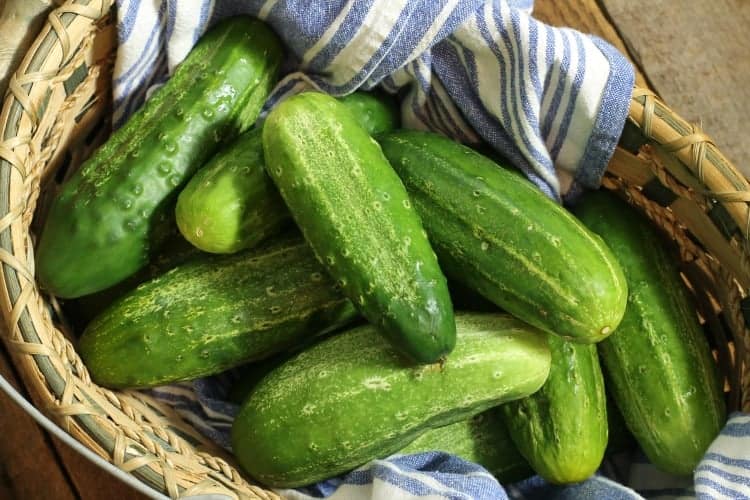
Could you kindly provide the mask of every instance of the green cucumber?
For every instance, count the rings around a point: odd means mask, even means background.
[[[289,219],[290,215],[274,184],[265,172],[260,128],[256,127],[243,134],[215,156],[196,173],[179,195],[175,211],[177,223],[183,235],[194,245],[204,251],[215,253],[233,253],[253,246],[269,236],[280,232]],[[356,92],[341,99],[360,123],[371,135],[392,130],[397,125],[398,117],[392,103],[383,97],[361,92]]]
[[[354,117],[359,123],[372,137],[383,133],[389,132],[398,128],[400,124],[400,115],[397,100],[392,96],[382,93],[356,92],[340,98],[339,101],[347,107]]]
[[[87,324],[117,300],[134,289],[139,285],[191,260],[204,254],[188,242],[175,229],[174,234],[168,236],[166,241],[161,246],[157,254],[152,257],[148,265],[142,268],[135,274],[113,286],[101,291],[69,300],[64,303],[67,316],[77,331],[83,331]]]
[[[727,416],[718,372],[707,341],[698,321],[696,310],[681,279],[675,256],[669,254],[650,222],[628,205],[609,192],[599,191],[585,195],[575,212],[585,224],[602,237],[617,256],[624,270],[629,286],[628,304],[624,319],[615,333],[598,346],[610,391],[628,427],[651,462],[661,469],[674,474],[687,475],[691,473],[723,426]]]
[[[79,352],[95,382],[110,387],[147,387],[214,374],[251,360],[264,358],[299,343],[304,339],[344,325],[357,317],[355,308],[340,292],[301,237],[274,240],[256,250],[225,256],[208,256],[198,258],[140,286],[119,300],[90,323],[80,339]]]
[[[490,472],[502,484],[513,483],[534,475],[534,471],[518,450],[511,438],[500,413],[502,405],[481,413],[469,419],[445,426],[428,430],[397,453],[404,454],[412,454],[430,451],[442,451],[459,457],[482,466]]]
[[[428,430],[396,453],[403,454],[413,454],[431,451],[440,451],[455,455],[484,467],[503,484],[519,481],[535,473],[513,443],[499,411],[499,406],[459,422]],[[258,383],[273,370],[289,360],[296,353],[284,352],[261,361],[250,363],[238,369],[241,374],[230,390],[229,400],[236,404],[244,403]]]
[[[232,448],[241,466],[258,481],[273,487],[291,487],[309,484],[350,470],[372,459],[394,454],[427,430],[460,421],[504,402],[526,396],[539,389],[548,376],[550,357],[545,334],[509,315],[456,314],[458,337],[455,349],[442,363],[423,365],[407,364],[395,348],[378,335],[373,325],[362,326],[325,340],[303,352],[263,378],[242,407],[234,422],[232,430]]]
[[[345,106],[332,97],[317,92],[306,92],[286,99],[270,112],[263,126],[263,144],[267,168],[298,225],[318,257],[363,315],[386,335],[400,351],[419,363],[432,363],[448,354],[455,344],[455,323],[447,284],[419,219],[400,180],[383,155],[376,141],[359,125]]]
[[[550,335],[548,341],[552,357],[552,363],[549,378],[541,389],[527,398],[511,402],[501,406],[505,422],[518,449],[538,474],[550,483],[563,484],[580,482],[592,475],[601,464],[608,441],[608,427],[605,390],[597,353],[596,346],[568,342],[558,336]]]
[[[290,214],[272,182],[265,173],[260,128],[254,128],[239,136],[235,141],[212,158],[207,165],[196,173],[179,195],[175,211],[177,224],[184,237],[198,248],[206,252],[217,253],[233,253],[253,246],[270,236],[279,232],[290,218]]]
[[[627,295],[626,281],[617,261],[605,244],[564,209],[546,196],[528,180],[464,146],[433,133],[403,130],[378,137],[384,153],[403,181],[427,231],[443,271],[451,278],[475,290],[508,312],[541,329],[580,343],[600,342],[615,330],[624,313]]]
[[[170,78],[66,183],[52,204],[36,254],[37,276],[47,290],[60,297],[73,298],[108,288],[135,273],[148,262],[150,253],[157,244],[162,224],[173,209],[174,197],[188,179],[221,145],[252,125],[273,85],[282,57],[282,46],[275,34],[259,21],[241,15],[222,22],[205,34]]]

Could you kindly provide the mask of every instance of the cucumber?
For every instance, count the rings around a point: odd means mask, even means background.
[[[540,476],[552,484],[564,484],[580,482],[592,475],[600,467],[608,441],[608,426],[605,390],[597,353],[596,346],[568,342],[557,336],[551,334],[548,341],[552,357],[552,364],[548,380],[540,390],[526,398],[502,405],[500,409],[513,440],[521,453]]]
[[[199,249],[213,253],[233,253],[254,246],[266,238],[281,231],[285,223],[290,219],[290,215],[272,182],[265,173],[260,128],[254,128],[239,136],[235,141],[212,158],[207,165],[198,171],[179,195],[175,211],[177,224],[184,237]]]
[[[161,246],[157,254],[152,257],[148,265],[142,268],[138,272],[113,286],[101,291],[66,301],[64,305],[68,318],[73,325],[75,331],[83,331],[88,323],[110,306],[117,300],[134,289],[139,285],[160,275],[176,267],[204,254],[184,239],[175,229],[174,234],[169,235],[166,241]]]
[[[455,344],[455,323],[447,284],[418,216],[413,210],[404,186],[383,155],[378,145],[356,121],[346,107],[335,99],[322,93],[306,92],[286,99],[269,113],[263,128],[263,144],[267,168],[298,225],[318,257],[366,319],[378,326],[400,351],[417,362],[432,363],[448,354]]]
[[[204,35],[170,79],[70,178],[52,204],[36,254],[37,275],[42,285],[50,292],[60,297],[73,298],[108,288],[135,273],[147,263],[153,246],[158,246],[160,227],[174,208],[174,197],[196,169],[220,147],[222,142],[232,138],[252,125],[275,82],[282,55],[282,46],[275,34],[260,21],[241,16],[223,21]]]
[[[358,122],[371,136],[375,136],[384,133],[397,129],[400,125],[400,115],[397,100],[392,96],[382,93],[356,92],[340,98],[339,101],[346,106]]]
[[[440,451],[458,456],[466,460],[483,466],[503,484],[519,481],[534,474],[534,472],[515,446],[503,421],[498,406],[459,422],[428,430],[396,453],[401,454],[413,454],[431,451]],[[296,353],[284,352],[258,362],[249,363],[238,369],[241,373],[230,391],[229,400],[237,405],[245,402],[257,384],[273,370],[289,360]]]
[[[502,484],[513,483],[534,475],[534,471],[517,449],[503,421],[500,411],[501,406],[481,413],[473,417],[450,425],[428,430],[397,453],[404,454],[413,454],[431,451],[442,451],[480,465],[489,471]]]
[[[215,253],[233,253],[253,246],[268,237],[281,231],[291,217],[274,184],[265,172],[260,128],[256,127],[243,134],[216,155],[196,173],[179,195],[175,211],[177,223],[183,235],[194,245],[204,251]],[[371,135],[391,130],[398,124],[398,117],[392,103],[382,97],[362,92],[356,92],[340,100]]]
[[[309,484],[350,470],[374,458],[388,456],[400,450],[427,430],[463,420],[506,401],[523,397],[539,389],[548,376],[550,357],[545,334],[508,315],[474,314],[456,314],[458,341],[454,350],[443,362],[425,366],[406,363],[395,348],[377,334],[374,325],[365,325],[330,338],[304,351],[262,379],[240,410],[232,427],[232,448],[241,466],[258,481],[272,487],[291,487]]]
[[[355,308],[340,292],[300,236],[276,240],[255,250],[228,256],[206,256],[175,268],[163,275],[140,286],[119,300],[91,322],[81,337],[78,351],[96,383],[109,387],[148,387],[215,374],[247,361],[264,358],[298,343],[307,338],[344,325],[357,317]]]
[[[403,130],[384,135],[379,138],[384,153],[403,181],[427,231],[443,271],[451,278],[475,290],[511,314],[541,329],[580,343],[592,343],[600,341],[612,333],[624,314],[627,295],[626,281],[617,261],[605,244],[564,209],[547,197],[529,181],[468,148],[436,134]]]
[[[612,395],[628,427],[651,462],[658,467],[673,474],[686,475],[691,473],[725,423],[726,411],[718,373],[707,341],[698,321],[696,310],[681,279],[675,256],[669,254],[660,238],[648,220],[610,192],[598,191],[584,196],[575,212],[586,225],[602,236],[621,262],[629,285],[628,304],[624,319],[616,332],[598,346],[599,352]]]

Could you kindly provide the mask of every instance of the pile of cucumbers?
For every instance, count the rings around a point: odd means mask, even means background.
[[[711,351],[673,259],[647,221],[611,193],[589,193],[572,213],[548,198],[520,174],[469,148],[434,133],[399,129],[397,108],[387,96],[359,92],[340,100],[316,91],[285,98],[260,121],[261,108],[278,80],[284,51],[276,35],[258,20],[238,16],[220,23],[203,37],[165,85],[70,178],[52,204],[35,254],[40,285],[86,319],[78,350],[96,383],[115,388],[144,388],[214,374],[242,365],[246,378],[234,393],[242,405],[233,427],[233,452],[247,473],[266,486],[305,486],[395,453],[442,449],[482,464],[501,481],[513,481],[537,473],[553,483],[580,482],[594,473],[601,463],[620,412],[629,432],[654,464],[674,474],[690,474],[726,420],[723,389]]]

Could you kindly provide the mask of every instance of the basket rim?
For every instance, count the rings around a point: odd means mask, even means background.
[[[12,206],[10,198],[11,186],[35,177],[25,170],[30,161],[17,153],[26,144],[13,128],[24,117],[38,117],[42,102],[33,102],[28,94],[39,81],[28,76],[37,71],[54,46],[69,54],[61,56],[57,74],[49,74],[50,78],[60,75],[60,71],[67,68],[76,51],[71,52],[67,27],[75,21],[88,23],[92,29],[111,11],[113,0],[69,0],[53,12],[17,72],[13,75],[0,118],[0,202],[0,256],[2,279],[0,289],[2,313],[8,327],[3,340],[15,356],[22,356],[41,373],[44,385],[34,388],[53,402],[74,396],[66,391],[71,377],[86,379],[85,366],[59,364],[69,369],[63,374],[47,359],[51,356],[68,356],[72,345],[47,345],[39,334],[36,323],[45,328],[53,328],[51,322],[40,319],[46,310],[33,277],[32,247],[28,232],[28,221],[23,220],[29,207]],[[750,183],[724,156],[710,139],[697,127],[686,122],[669,108],[650,90],[634,87],[628,120],[638,128],[646,139],[680,160],[691,177],[687,182],[705,186],[706,193],[697,193],[713,198],[724,207],[741,231],[742,245],[733,251],[741,256],[735,274],[742,273],[741,282],[750,284],[750,266],[745,265],[749,254],[746,245],[750,235]],[[157,495],[153,482],[137,467],[129,473],[124,470],[131,458],[125,455],[112,459],[117,447],[114,437],[110,442],[112,450],[100,443],[101,426],[97,423],[95,411],[74,415],[52,413],[65,424],[59,425],[32,406],[44,420],[36,420],[46,427],[53,426],[55,434],[66,434],[65,440],[75,439],[70,430],[76,428],[91,437],[85,446],[80,435],[75,443],[85,449],[88,458],[95,457],[107,466],[108,471],[126,481],[148,489],[149,494]],[[150,469],[154,475],[162,474],[161,479],[170,494],[179,491],[171,489],[166,468],[161,471]],[[220,465],[207,469],[218,470],[232,483],[234,477]],[[654,176],[669,175],[659,171],[657,151],[654,157]],[[164,440],[165,446],[180,445],[169,436]],[[166,458],[157,454],[162,467],[171,467]],[[30,308],[35,308],[35,318],[30,317]],[[252,494],[271,493],[257,491],[251,486]],[[79,398],[77,404],[85,406],[86,402]],[[746,398],[749,391],[746,386],[743,392]],[[143,447],[145,455],[149,453],[148,446]],[[749,336],[744,325],[746,343]],[[24,382],[28,383],[28,378],[24,372]],[[663,182],[675,181],[666,177]],[[113,463],[119,460],[119,467]]]

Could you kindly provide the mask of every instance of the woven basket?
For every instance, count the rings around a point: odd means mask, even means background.
[[[220,492],[235,498],[279,498],[275,494],[251,484],[238,472],[231,457],[207,440],[171,410],[137,391],[111,391],[92,384],[54,300],[41,293],[34,280],[33,241],[48,202],[60,183],[59,168],[75,166],[107,137],[111,74],[116,45],[112,0],[71,0],[52,13],[9,84],[0,117],[0,306],[7,327],[2,335],[35,405],[89,449],[159,492],[175,497]],[[635,88],[625,130],[602,183],[640,209],[673,240],[682,260],[685,279],[696,295],[699,311],[725,376],[730,408],[750,410],[750,378],[748,374],[750,346],[745,311],[750,311],[746,291],[750,289],[750,271],[747,242],[750,229],[750,185],[700,130],[677,116],[651,92]]]

